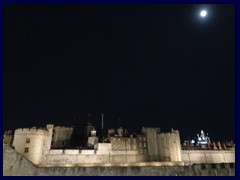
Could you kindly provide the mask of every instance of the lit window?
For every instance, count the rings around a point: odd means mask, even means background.
[[[146,143],[144,143],[144,147],[146,147]]]
[[[143,137],[143,141],[146,141],[146,139],[147,138]]]
[[[27,146],[26,148],[25,146],[24,153],[28,153],[29,152],[29,148]]]
[[[26,143],[30,143],[30,138],[26,138]]]

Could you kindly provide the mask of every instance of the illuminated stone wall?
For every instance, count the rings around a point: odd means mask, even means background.
[[[231,149],[233,150],[182,150],[181,153],[182,157],[182,161],[186,164],[203,163],[235,163],[235,149]]]
[[[159,161],[181,161],[181,147],[180,140],[179,131],[175,130],[170,131],[172,132],[164,133],[158,133],[157,136],[157,145],[158,149]]]
[[[23,176],[29,176],[37,174],[37,167],[23,156],[19,153],[13,149],[5,145],[3,147],[3,175],[6,176],[18,176],[16,175]]]
[[[124,149],[131,150],[137,150],[137,139],[132,137],[110,137],[111,140],[109,141],[111,141],[112,149],[117,150],[126,150]]]
[[[101,165],[92,167],[82,166],[78,166],[74,165],[70,167],[38,167],[33,164],[21,155],[11,148],[7,146],[4,146],[3,161],[3,175],[6,176],[235,176],[235,163],[227,164],[198,164],[190,166],[184,166],[178,163],[170,162],[161,162],[139,163],[123,163],[118,165],[106,164]]]
[[[109,143],[99,143],[100,150],[78,150],[74,149],[58,150],[50,150],[49,153],[44,155],[43,159],[41,164],[69,164],[80,163],[78,164],[85,163],[94,163],[125,162],[142,162],[149,161],[149,159],[148,155],[144,155],[138,154],[138,150],[111,150],[111,144]]]

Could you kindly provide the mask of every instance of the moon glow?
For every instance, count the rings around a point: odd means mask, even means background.
[[[207,11],[206,10],[202,10],[200,13],[201,18],[202,17],[205,17],[207,15]]]

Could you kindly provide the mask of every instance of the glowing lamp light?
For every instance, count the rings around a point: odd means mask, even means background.
[[[200,13],[201,18],[202,17],[206,17],[207,13],[207,11],[206,10],[202,10]]]

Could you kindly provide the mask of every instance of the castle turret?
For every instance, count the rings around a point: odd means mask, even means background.
[[[91,131],[91,135],[92,136],[88,137],[88,145],[87,143],[88,148],[92,148],[97,149],[98,147],[98,137],[96,137],[96,131],[94,127],[93,127]]]
[[[153,128],[147,127],[143,127],[142,130],[142,134],[143,132],[146,136],[147,140],[147,148],[148,154],[150,158],[151,161],[158,161],[158,153],[157,140],[156,142],[157,138],[157,133],[160,133],[160,128]]]
[[[181,147],[179,131],[177,130],[173,130],[172,128],[171,132],[165,133],[161,133],[157,134],[157,140],[159,159],[161,161],[181,161]]]
[[[35,164],[40,164],[45,151],[45,149],[49,140],[49,131],[45,130],[46,129],[30,128],[24,128],[20,129],[16,129],[14,135],[13,146],[17,152],[18,152],[24,156]],[[51,144],[51,139],[50,141],[50,146]]]
[[[71,127],[60,126],[56,126],[53,128],[52,143],[51,147],[52,149],[54,148],[58,148],[69,147],[70,145],[72,135],[73,131],[73,128]]]

